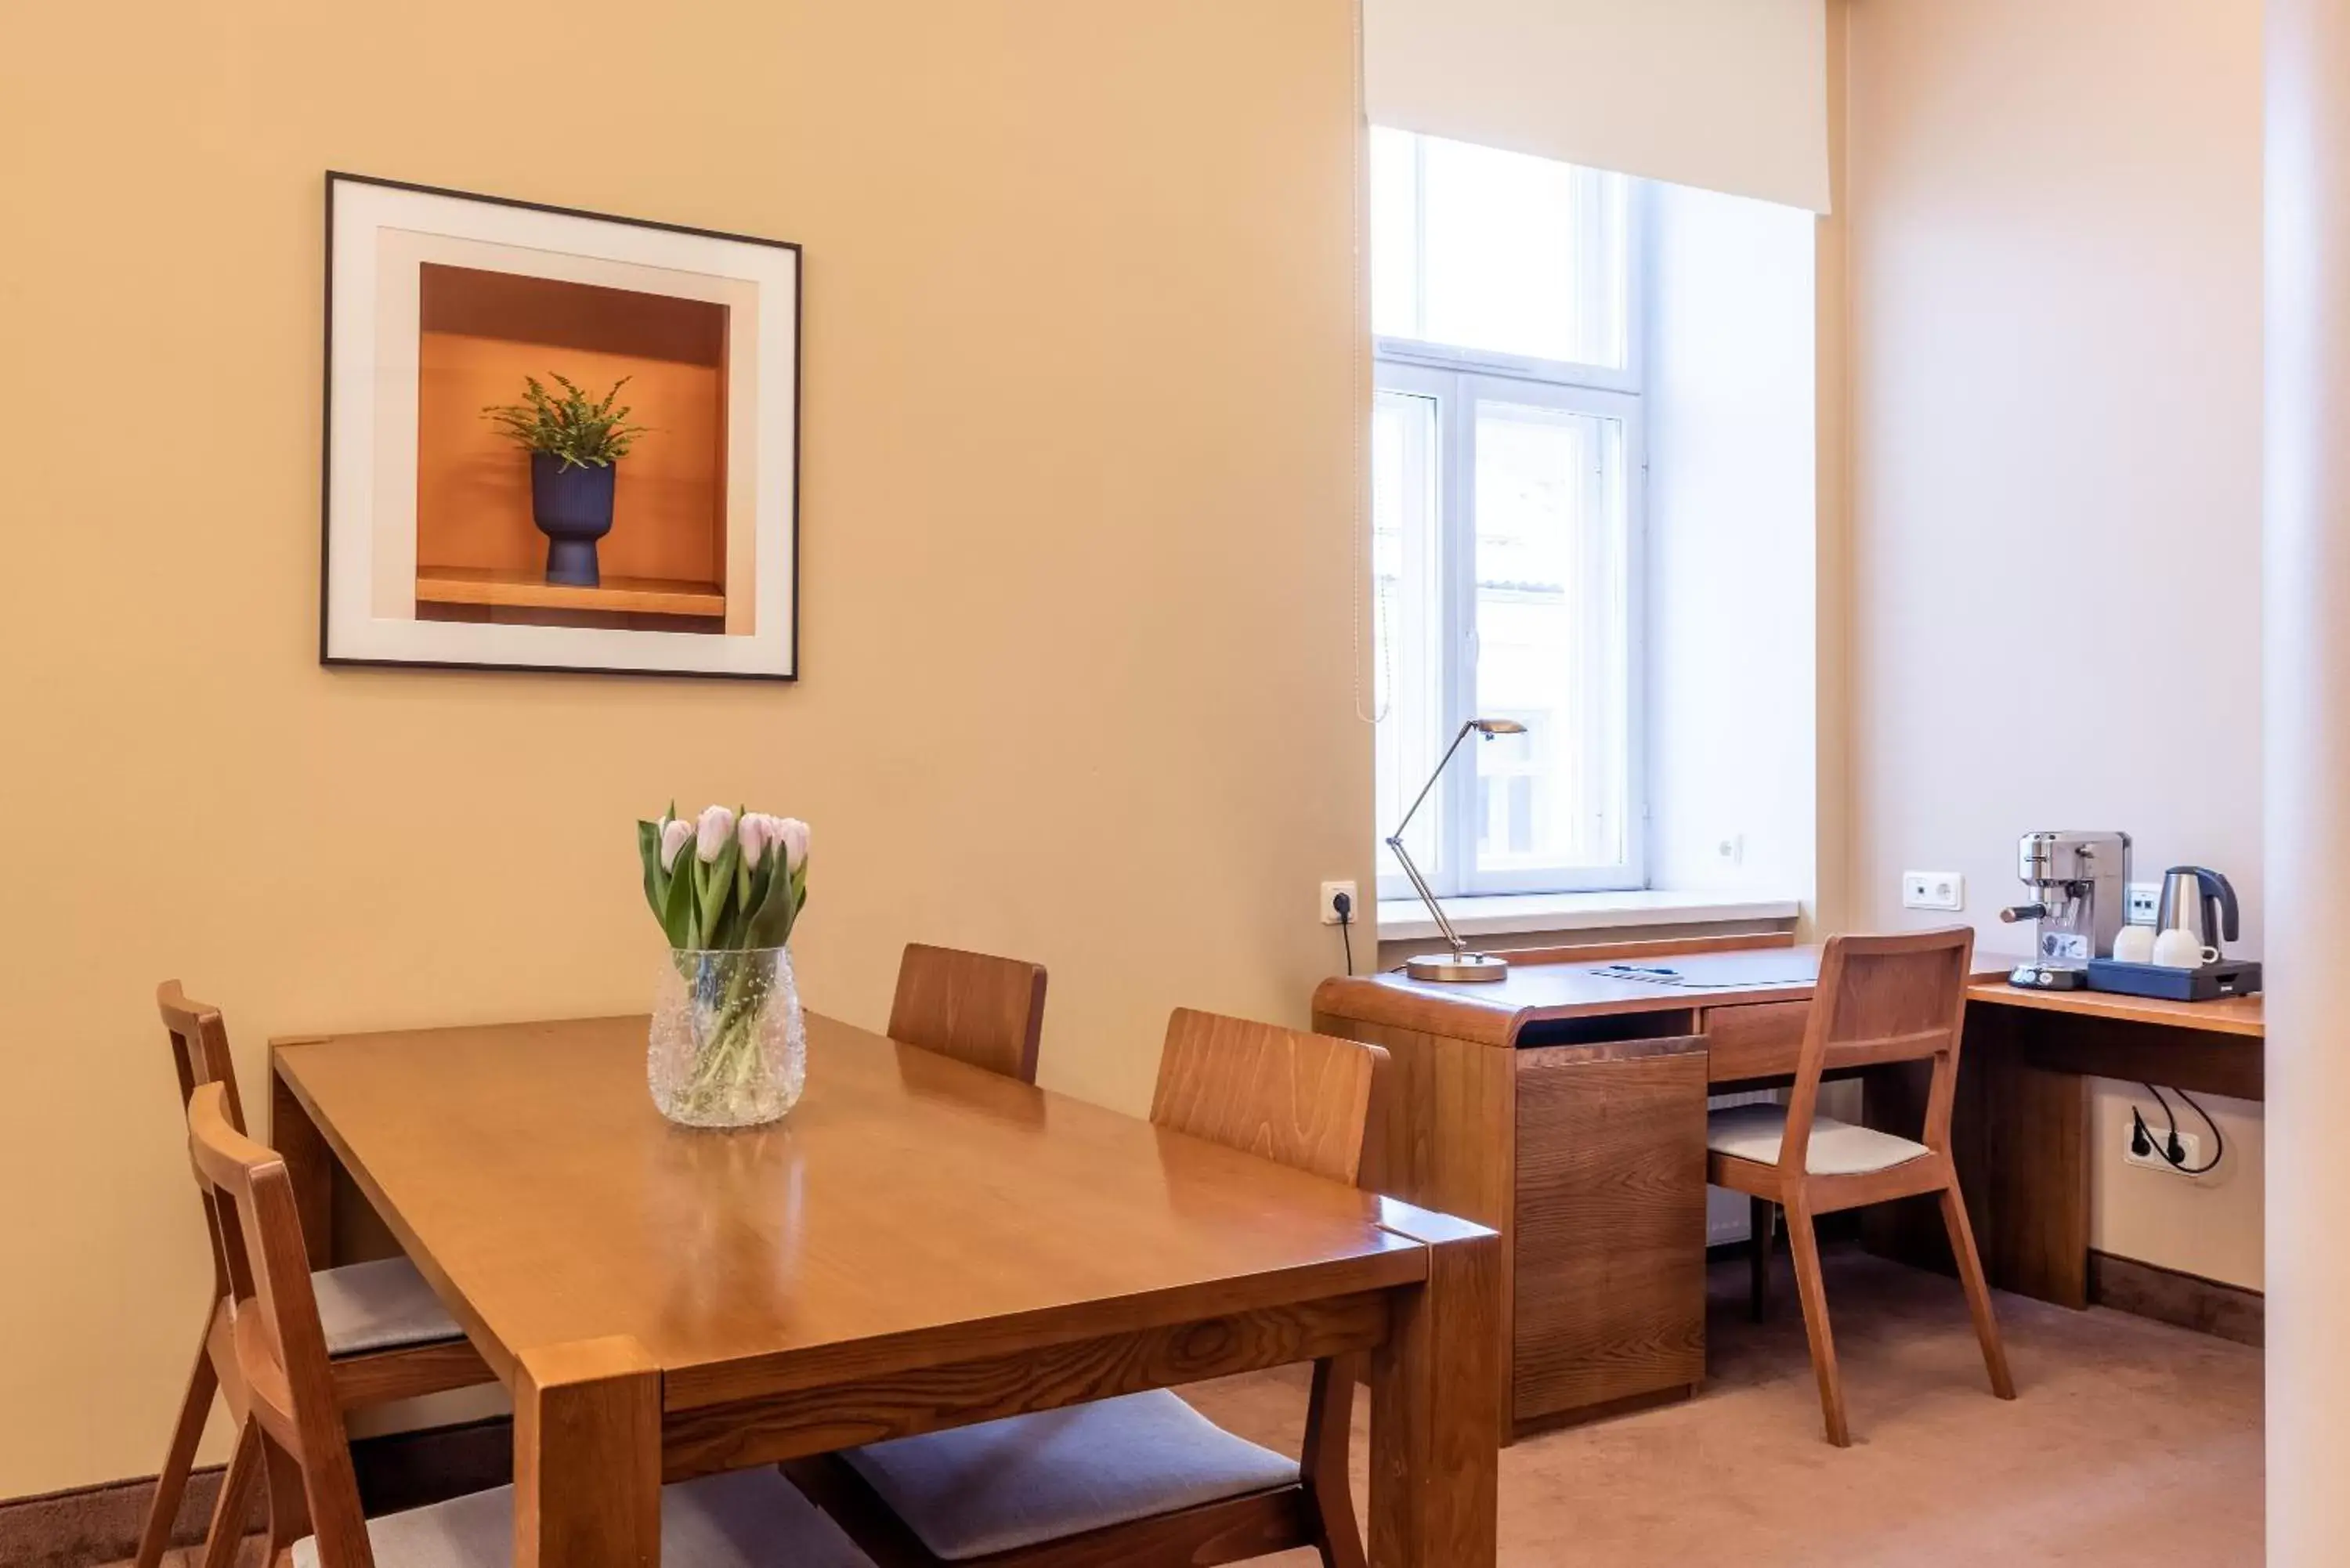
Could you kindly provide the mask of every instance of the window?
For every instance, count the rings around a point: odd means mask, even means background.
[[[1378,836],[1390,833],[1464,721],[1476,716],[1518,720],[1526,732],[1474,741],[1419,810],[1406,845],[1440,896],[1634,888],[1645,883],[1636,691],[1643,439],[1640,366],[1632,305],[1634,229],[1627,177],[1409,133],[1372,131],[1372,300],[1378,372],[1371,445]],[[1381,896],[1409,896],[1401,868],[1380,844]]]

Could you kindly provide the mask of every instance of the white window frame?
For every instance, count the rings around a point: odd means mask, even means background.
[[[1422,810],[1437,816],[1437,864],[1419,867],[1438,898],[1642,889],[1648,887],[1647,692],[1647,438],[1645,400],[1647,258],[1642,184],[1635,181],[1626,213],[1626,364],[1622,369],[1542,359],[1410,339],[1374,337],[1375,390],[1435,398],[1439,407],[1436,449],[1440,573],[1437,600],[1443,621],[1436,639],[1450,665],[1438,680],[1441,718],[1435,755],[1473,713],[1478,652],[1475,625],[1474,406],[1481,396],[1620,421],[1624,431],[1626,528],[1626,744],[1625,860],[1611,867],[1481,873],[1476,867],[1477,770],[1473,757],[1456,758]],[[1377,893],[1382,899],[1417,896],[1383,849]],[[1396,826],[1380,822],[1376,828],[1381,841]],[[1402,781],[1406,791],[1417,791],[1419,779]]]

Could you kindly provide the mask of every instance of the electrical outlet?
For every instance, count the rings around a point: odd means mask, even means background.
[[[1905,871],[1902,876],[1902,907],[1906,909],[1959,911],[1964,909],[1964,879],[1961,874],[1952,872]]]
[[[2130,883],[2126,888],[2125,918],[2126,923],[2151,926],[2157,922],[2161,885],[2150,883]]]
[[[2125,1132],[2124,1158],[2127,1164],[2184,1175],[2164,1159],[2159,1150],[2167,1139],[2165,1127],[2149,1124],[2147,1132],[2157,1147],[2142,1157],[2130,1148],[2128,1132]],[[2182,1129],[2177,1135],[2183,1150],[2183,1161],[2189,1168],[2199,1168],[2204,1162],[2200,1134]]]
[[[1320,919],[1324,925],[1338,925],[1340,920],[1336,906],[1336,898],[1342,894],[1348,899],[1350,908],[1349,923],[1358,923],[1364,919],[1364,912],[1357,893],[1357,884],[1350,880],[1323,882],[1321,886]]]

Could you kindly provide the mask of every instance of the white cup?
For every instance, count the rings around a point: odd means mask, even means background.
[[[2193,936],[2183,930],[2174,929],[2162,931],[2156,937],[2152,950],[2152,962],[2160,966],[2192,970],[2218,961],[2220,956],[2219,950],[2198,943]]]
[[[2137,964],[2147,964],[2155,961],[2156,932],[2151,925],[2129,924],[2122,927],[2116,936],[2112,956],[2115,961]]]

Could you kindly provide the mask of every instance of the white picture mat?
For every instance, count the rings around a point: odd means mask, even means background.
[[[777,676],[795,674],[794,530],[797,251],[791,249],[338,179],[333,191],[327,647],[328,659]],[[729,308],[728,597],[735,601],[738,558],[751,563],[752,631],[734,635],[419,620],[414,616],[418,266],[428,259],[517,272],[571,281],[723,302]]]

